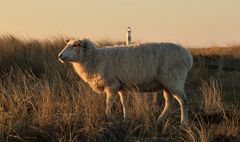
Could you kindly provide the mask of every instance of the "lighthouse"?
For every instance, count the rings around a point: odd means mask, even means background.
[[[129,26],[127,30],[126,41],[126,45],[128,45],[126,46],[131,45],[131,39],[132,41],[131,32],[131,28]]]

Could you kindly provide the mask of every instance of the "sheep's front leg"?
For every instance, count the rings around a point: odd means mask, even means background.
[[[105,110],[107,117],[111,116],[111,108],[115,100],[116,96],[117,93],[120,85],[121,84],[117,81],[112,80],[108,81],[105,81],[109,83],[107,84],[111,84],[105,88],[104,91],[105,91],[107,96],[106,99],[106,112]]]
[[[188,125],[188,108],[187,104],[188,106],[187,98],[184,92],[184,91],[180,92],[176,92],[178,93],[174,94],[174,97],[178,102],[180,106],[181,112],[181,125]]]
[[[106,110],[105,112],[108,118],[109,117],[111,116],[111,108],[114,102],[115,98],[115,94],[109,91],[107,91],[106,94],[107,95],[106,100]]]

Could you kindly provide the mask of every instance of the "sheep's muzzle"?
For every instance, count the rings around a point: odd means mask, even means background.
[[[60,54],[58,56],[59,61],[63,63],[65,62],[63,61],[67,58],[62,56],[64,55]]]

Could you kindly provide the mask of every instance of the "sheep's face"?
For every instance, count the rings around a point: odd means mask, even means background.
[[[59,59],[62,63],[67,62],[76,62],[80,60],[82,58],[84,58],[84,51],[85,53],[88,48],[89,48],[88,45],[88,41],[84,40],[67,40],[65,41],[67,45],[64,48],[59,54],[58,57]]]

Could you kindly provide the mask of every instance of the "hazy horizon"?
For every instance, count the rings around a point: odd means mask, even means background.
[[[240,1],[232,0],[227,1],[223,0],[199,1],[193,1],[187,0],[183,1],[173,0],[152,0],[148,1],[140,0],[129,0],[113,1],[107,0],[103,1],[91,0],[87,1],[67,0],[35,1],[27,0],[23,1],[15,0],[0,0],[0,16],[1,20],[0,29],[0,35],[11,34],[33,38],[46,38],[54,36],[83,37],[87,37],[94,40],[108,39],[117,40],[125,40],[126,31],[128,26],[131,26],[133,33],[133,40],[144,42],[157,41],[165,41],[175,42],[190,46],[209,46],[213,44],[221,45],[234,44],[240,44]]]

